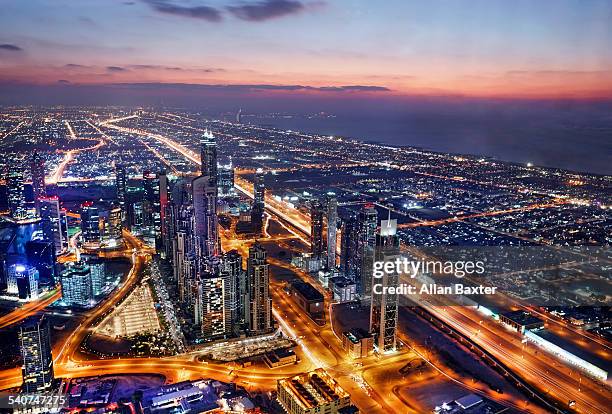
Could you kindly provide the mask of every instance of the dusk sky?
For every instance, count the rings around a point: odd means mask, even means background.
[[[464,95],[477,97],[566,98],[612,98],[612,2],[606,0],[562,1],[452,0],[416,1],[202,0],[80,1],[4,0],[0,17],[0,84],[24,87],[31,85],[73,86],[148,83],[202,84],[208,90],[242,90],[262,93],[416,95]]]

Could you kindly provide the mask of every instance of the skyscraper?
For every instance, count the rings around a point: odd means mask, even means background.
[[[356,235],[357,223],[356,216],[353,211],[349,211],[349,213],[342,217],[341,221],[340,256],[340,266],[339,264],[340,271],[345,277],[355,282],[355,269],[354,269],[356,250],[356,245],[357,233]]]
[[[22,264],[13,264],[8,268],[7,283],[7,293],[9,294],[18,295],[19,299],[30,300],[37,299],[39,292],[39,272],[35,267]]]
[[[210,272],[206,271],[201,274],[199,281],[201,288],[199,291],[201,303],[201,327],[202,333],[206,339],[210,340],[220,338],[225,338],[231,336],[233,329],[233,325],[231,315],[231,306],[232,286],[231,275],[227,272],[220,272],[216,269]]]
[[[311,252],[313,257],[320,260],[325,250],[325,244],[323,236],[323,222],[324,212],[321,203],[317,200],[313,200],[310,207],[311,225],[310,239],[311,245]]]
[[[121,210],[121,216],[122,222],[125,227],[129,227],[127,207],[126,203],[127,191],[127,174],[125,166],[122,164],[116,164],[115,169],[116,177],[115,181],[116,191],[116,196],[118,205]]]
[[[204,259],[217,256],[220,250],[218,230],[217,207],[218,190],[217,185],[218,178],[217,171],[217,150],[215,140],[211,132],[206,131],[201,140],[201,175],[192,181],[192,198],[195,224],[194,233],[199,256]]]
[[[53,243],[56,254],[60,254],[64,248],[64,243],[68,242],[64,240],[61,223],[61,212],[58,196],[53,196],[51,197],[42,197],[38,199],[39,203],[39,214],[41,218],[41,225],[44,239]]]
[[[209,177],[216,185],[217,179],[217,148],[214,136],[211,132],[207,130],[202,137],[200,142],[201,148],[201,175]]]
[[[167,183],[165,174],[157,174],[146,171],[143,174],[143,185],[144,191],[142,215],[143,219],[144,232],[152,240],[151,244],[159,251],[162,247],[163,236],[162,231],[161,193],[161,186],[160,184],[162,175],[164,180],[164,190],[167,191]]]
[[[228,164],[224,165],[220,165],[219,171],[218,172],[219,176],[218,187],[220,196],[230,196],[235,194],[234,189],[234,171],[231,159],[230,159]]]
[[[251,334],[261,334],[271,332],[274,326],[272,316],[272,301],[269,286],[269,271],[267,261],[267,251],[259,244],[257,243],[249,249],[249,256],[247,262],[247,282],[248,300],[249,304],[246,310],[245,320],[248,321],[248,327]]]
[[[26,242],[25,247],[28,264],[35,267],[39,273],[39,284],[42,285],[53,286],[56,278],[56,256],[54,246],[52,242],[44,240],[33,240]]]
[[[36,212],[40,215],[40,204],[39,200],[44,197],[46,197],[45,176],[45,162],[39,154],[35,151],[32,158],[30,166],[31,167],[32,187],[33,193]]]
[[[387,287],[396,287],[399,283],[399,274],[395,272],[385,272],[381,278],[373,278],[371,283],[380,285],[380,289],[372,289],[372,298],[370,312],[370,330],[374,337],[374,347],[379,353],[390,352],[396,349],[397,340],[396,336],[397,330],[398,308],[398,294],[392,289],[390,294]],[[400,257],[400,243],[399,238],[396,234],[397,224],[397,220],[390,219],[381,221],[381,233],[376,235],[376,244],[375,261],[393,261]]]
[[[81,206],[81,224],[82,238],[85,244],[90,245],[93,247],[98,247],[99,245],[101,233],[100,230],[99,209],[93,203],[88,201],[83,203]]]
[[[244,288],[245,284],[245,276],[242,267],[242,258],[236,249],[223,254],[221,262],[220,272],[228,278],[230,292],[230,307],[231,319],[234,325],[242,323],[244,319],[243,303],[244,297],[246,292]]]
[[[219,255],[219,246],[218,223],[216,210],[217,204],[217,188],[213,181],[207,176],[201,176],[193,180],[192,185],[193,203],[194,217],[195,223],[194,234],[198,251],[201,257],[206,258]]]
[[[337,227],[337,199],[334,193],[328,193],[326,202],[327,222],[327,268],[331,270],[336,267],[336,249]]]
[[[9,208],[11,217],[16,220],[20,220],[26,218],[27,214],[26,201],[24,190],[24,182],[22,170],[14,166],[8,173],[6,187],[7,185],[8,200]]]
[[[263,225],[263,218],[265,207],[265,184],[263,170],[259,168],[254,175],[253,192],[254,197],[253,202],[251,213],[251,222],[253,227],[253,231],[258,233],[262,231]]]
[[[91,272],[89,266],[79,260],[78,262],[69,264],[67,268],[61,272],[60,279],[62,291],[62,299],[66,304],[70,306],[87,307],[91,305],[93,300],[94,295]]]
[[[357,217],[356,252],[354,258],[355,280],[357,284],[357,292],[363,298],[369,298],[371,294],[371,286],[373,270],[374,254],[374,250],[376,242],[376,233],[378,216],[376,210],[373,205],[367,204],[359,212]]]
[[[19,338],[21,354],[23,359],[22,372],[23,383],[22,386],[22,391],[26,393],[35,393],[48,392],[52,390],[54,378],[53,361],[51,351],[50,335],[47,321],[44,316],[32,317],[26,320],[19,329]]]

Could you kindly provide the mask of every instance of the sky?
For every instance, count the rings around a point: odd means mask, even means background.
[[[612,2],[607,0],[512,0],[431,0],[427,1],[395,0],[376,1],[368,0],[97,0],[2,0],[0,19],[0,90],[3,104],[45,94],[79,100],[94,92],[104,96],[151,95],[182,96],[277,96],[336,101],[363,96],[382,100],[414,96],[456,96],[503,99],[612,99]]]

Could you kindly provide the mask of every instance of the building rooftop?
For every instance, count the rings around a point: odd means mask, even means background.
[[[323,295],[315,288],[310,284],[306,282],[300,281],[292,281],[292,287],[305,298],[310,301],[317,301],[322,302],[324,299]]]

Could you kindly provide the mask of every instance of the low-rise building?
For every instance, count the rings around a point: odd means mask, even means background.
[[[343,333],[342,338],[343,349],[347,352],[347,354],[353,358],[358,358],[367,357],[373,350],[373,336],[362,329],[358,328],[354,328]]]
[[[291,290],[293,298],[300,307],[304,311],[314,318],[322,316],[324,312],[324,296],[314,287],[309,283],[301,281],[295,281],[291,283]]]
[[[357,409],[351,405],[350,396],[347,392],[338,385],[324,369],[320,368],[314,371],[298,375],[290,378],[279,380],[277,384],[278,401],[287,414],[342,414],[350,407],[353,413],[358,413]]]

